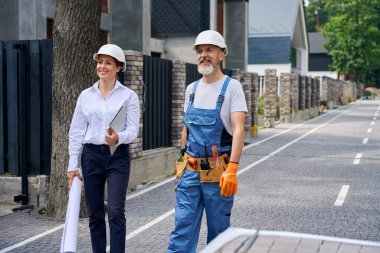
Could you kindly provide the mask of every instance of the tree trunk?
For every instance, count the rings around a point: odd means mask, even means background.
[[[92,57],[94,53],[98,50],[100,43],[100,20],[101,0],[56,0],[56,14],[53,33],[53,86],[52,109],[52,139],[51,172],[48,205],[48,215],[57,218],[63,218],[66,212],[68,196],[66,171],[68,164],[68,133],[77,98],[82,90],[90,86],[97,80],[94,61]],[[86,216],[86,210],[83,204],[81,206],[81,217]],[[82,204],[84,198],[82,193]]]

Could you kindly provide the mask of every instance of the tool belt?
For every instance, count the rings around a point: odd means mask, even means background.
[[[186,168],[187,169],[196,172],[200,172],[200,182],[202,183],[206,182],[207,183],[219,183],[221,176],[225,170],[227,166],[223,156],[219,156],[216,163],[212,157],[208,158],[209,166],[209,170],[202,170],[201,165],[202,159],[204,163],[207,160],[204,158],[197,158],[191,157],[186,152],[183,157],[183,161],[176,161],[176,167],[174,171],[176,175],[176,179],[181,178]],[[196,166],[191,166],[189,163],[189,159],[196,162]]]

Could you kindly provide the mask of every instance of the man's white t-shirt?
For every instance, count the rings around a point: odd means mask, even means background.
[[[232,126],[230,118],[232,112],[247,112],[247,106],[243,89],[241,83],[235,79],[231,79],[227,88],[221,110],[221,118],[224,126],[227,131],[232,135]],[[224,76],[224,77],[217,81],[213,83],[205,83],[201,80],[198,85],[194,99],[194,104],[192,105],[196,108],[205,109],[215,109],[217,100],[223,86],[225,80],[228,76]],[[187,86],[185,95],[185,99],[184,112],[186,113],[189,103],[189,98],[193,88],[195,82]]]

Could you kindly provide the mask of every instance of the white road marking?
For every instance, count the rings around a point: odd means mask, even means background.
[[[373,117],[373,120],[376,120],[377,118],[378,117]]]
[[[334,206],[342,206],[344,202],[347,195],[349,189],[349,185],[343,185],[334,204]]]
[[[373,120],[371,123],[372,127],[375,123]]]
[[[360,162],[360,160],[362,156],[362,154],[358,153],[355,158],[353,162],[353,164],[359,164]]]
[[[362,142],[363,144],[367,144],[368,140],[368,138],[364,138]]]
[[[372,128],[370,128],[366,131],[369,133],[373,132],[372,131]]]
[[[313,129],[301,136],[290,142],[278,149],[272,152],[268,155],[253,163],[243,169],[239,169],[239,170],[237,174],[239,175],[252,168],[258,164],[266,160],[270,157],[276,154],[295,143],[304,138],[323,127],[336,119],[340,117],[346,113],[352,109],[350,109],[345,111],[340,114],[329,120],[323,124]]]
[[[0,249],[0,253],[4,253],[12,250],[23,246],[42,237],[55,232],[63,228],[64,226],[64,224],[63,224],[54,228],[39,234],[21,242],[3,249],[1,251]]]
[[[268,159],[271,156],[281,151],[286,148],[305,137],[309,135],[328,124],[334,120],[342,116],[353,109],[353,107],[339,114],[333,118],[329,120],[323,124],[315,128],[303,135],[273,152],[248,166],[238,171],[238,175],[239,175]],[[175,209],[174,208],[141,227],[126,235],[126,241],[138,234],[168,217],[173,214]],[[0,250],[0,253],[4,253],[24,245],[61,229],[65,226],[62,224],[52,229],[32,237],[19,243],[4,249]],[[152,190],[175,179],[174,175],[173,177],[166,180],[160,183],[142,191],[134,194],[128,197],[127,196],[127,200],[134,198]],[[325,114],[317,118],[314,118],[302,124],[300,124],[292,128],[286,130],[274,136],[278,136],[287,132],[293,129],[297,128],[329,114]],[[259,142],[248,145],[243,148],[243,150],[247,149],[258,144],[273,138],[275,137],[271,136]],[[109,245],[106,247],[109,248]]]

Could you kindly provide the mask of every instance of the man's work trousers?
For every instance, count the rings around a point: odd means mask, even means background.
[[[199,235],[203,212],[204,209],[206,213],[208,232],[207,243],[214,239],[220,233],[227,229],[230,225],[230,217],[233,204],[233,196],[226,198],[220,194],[220,190],[219,183],[200,183],[199,172],[190,171],[186,169],[182,177],[178,179],[177,184],[175,215],[175,227],[170,236],[170,240],[168,248],[168,252],[172,253],[174,252],[191,253],[196,251]]]

